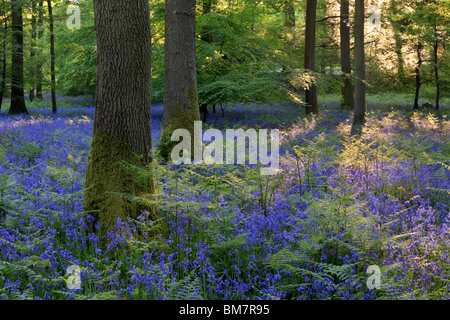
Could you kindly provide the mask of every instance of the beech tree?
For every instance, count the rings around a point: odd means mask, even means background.
[[[415,66],[415,88],[414,103],[413,108],[415,109],[419,109],[419,99],[420,91],[422,83],[421,78],[421,69],[423,61],[422,56],[422,54],[423,44],[419,41],[416,47],[417,57],[417,62]]]
[[[101,224],[96,234],[102,236],[113,230],[119,217],[123,222],[129,217],[136,218],[145,207],[123,198],[120,193],[143,195],[155,193],[152,178],[135,179],[135,175],[124,167],[123,162],[142,168],[148,168],[152,161],[151,146],[151,42],[149,2],[145,0],[124,1],[120,0],[95,0],[94,10],[97,44],[98,66],[94,128],[87,168],[85,184],[87,188],[84,198],[84,210],[91,212],[93,219],[87,220],[92,232],[97,222]],[[156,214],[153,210],[149,210],[151,220],[157,219]]]
[[[5,17],[3,20],[3,35],[2,56],[2,70],[1,75],[2,73],[2,78],[0,88],[0,110],[1,110],[3,99],[6,89],[6,65],[7,61],[6,57],[7,53],[7,48],[6,44],[7,40],[7,33],[8,27],[7,20]],[[5,12],[1,12],[3,17],[4,13]]]
[[[9,112],[11,114],[28,113],[25,103],[24,96],[24,80],[23,71],[24,67],[23,48],[23,23],[21,1],[19,0],[11,0],[12,23],[11,27],[12,31],[12,51],[11,74],[11,102]]]
[[[202,13],[203,15],[207,15],[211,13],[213,9],[217,4],[217,0],[203,0],[202,3]],[[212,42],[212,38],[210,34],[211,31],[208,25],[204,26],[203,25],[202,31],[201,29],[200,36],[201,40],[210,43]],[[199,107],[199,112],[203,114],[203,118],[202,121],[206,123],[207,117],[208,113],[209,115],[208,108],[208,103],[201,103],[201,105],[199,101],[200,109]],[[213,104],[213,113],[215,113],[215,104]],[[199,69],[197,69],[197,73],[199,73]]]
[[[167,0],[165,4],[165,44],[164,67],[164,95],[163,126],[159,148],[162,156],[167,159],[170,155],[170,151],[175,144],[170,141],[173,130],[183,128],[190,132],[192,137],[194,137],[194,121],[199,121],[200,117],[198,101],[197,75],[196,56],[196,0]]]
[[[42,91],[43,74],[42,69],[42,61],[39,57],[39,59],[37,59],[36,68],[36,98],[42,100],[43,100]],[[38,6],[38,19],[37,23],[38,27],[38,32],[37,36],[38,42],[43,36],[43,1],[39,1]]]
[[[31,23],[31,43],[30,54],[30,58],[34,63],[36,44],[36,39],[37,35],[36,30],[36,3],[32,1],[31,8],[31,16],[32,14]],[[32,69],[30,73],[31,75],[31,79],[32,85],[29,91],[29,101],[33,101],[35,97],[35,82],[36,78],[35,69]]]
[[[51,0],[47,0],[48,6],[49,21],[50,29],[50,42],[51,76],[51,91],[52,107],[52,111],[55,115],[57,113],[56,96],[56,85],[55,56],[55,52],[54,29],[54,21],[52,9],[52,5]]]
[[[295,16],[296,14],[294,4],[292,0],[289,0],[284,2],[283,10],[284,12],[284,25],[291,30],[287,36],[287,40],[291,45],[295,45],[294,30],[296,26]]]
[[[350,44],[350,32],[349,9],[349,0],[341,0],[340,13],[340,42],[341,64],[341,70],[343,74],[343,83],[341,104],[341,108],[348,110],[353,110],[354,106],[354,102],[353,87],[351,77],[351,67]]]
[[[354,33],[355,41],[355,92],[354,119],[354,124],[359,124],[365,122],[366,105],[365,92],[366,88],[365,81],[365,47],[364,38],[365,16],[365,5],[364,0],[355,0],[355,29]]]
[[[315,42],[316,34],[316,16],[317,0],[308,0],[306,10],[306,20],[305,41],[305,45],[304,68],[309,71],[314,73],[315,70],[315,48],[316,40]],[[318,114],[317,88],[316,84],[311,82],[309,88],[305,92],[306,112],[311,113]]]

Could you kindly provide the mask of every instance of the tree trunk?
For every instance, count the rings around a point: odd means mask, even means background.
[[[194,137],[194,121],[200,121],[198,98],[196,60],[196,32],[195,28],[196,18],[196,13],[195,0],[167,0],[165,10],[165,20],[166,24],[165,35],[165,66],[163,126],[159,148],[161,156],[166,159],[169,159],[171,150],[175,144],[171,140],[171,136],[174,130],[182,128],[187,130],[191,133],[191,137]],[[192,146],[196,145],[194,139],[192,139]]]
[[[343,74],[343,84],[341,104],[341,109],[350,110],[354,110],[354,102],[353,87],[351,77],[351,67],[350,44],[350,32],[349,9],[349,0],[341,0],[340,23],[340,32],[341,70]]]
[[[120,0],[95,0],[94,5],[94,12],[97,41],[98,67],[97,78],[96,102],[93,137],[87,166],[85,186],[91,188],[85,191],[84,206],[85,211],[100,210],[91,214],[94,219],[88,223],[92,231],[97,221],[101,224],[96,233],[102,236],[113,230],[119,217],[124,222],[130,217],[135,218],[140,215],[142,209],[149,210],[152,221],[157,218],[155,211],[141,203],[135,203],[127,200],[116,193],[126,193],[140,196],[154,193],[153,180],[149,174],[136,180],[132,171],[124,168],[122,161],[141,168],[149,168],[152,160],[151,148],[151,42],[149,2],[145,0],[124,1]]]
[[[316,18],[316,14],[317,0],[307,0],[306,17],[305,45],[304,68],[311,72],[315,72],[315,56]],[[309,88],[305,91],[306,113],[311,113],[318,114],[317,89],[315,82],[310,84]]]
[[[57,114],[56,93],[56,85],[55,64],[55,55],[54,34],[54,26],[52,8],[51,0],[47,0],[48,4],[48,9],[50,28],[50,38],[51,72],[51,92],[52,106],[52,110],[53,114]]]
[[[285,1],[283,11],[284,9],[285,22],[285,26],[289,28],[295,28],[295,8],[292,0],[287,0],[289,1]]]
[[[202,11],[202,15],[206,15],[211,13],[213,8],[216,4],[217,0],[203,0],[202,5],[203,10]],[[210,29],[208,25],[204,25],[200,33],[200,37],[202,41],[209,43],[213,41],[210,35],[211,30]],[[203,121],[205,124],[207,120],[208,110],[207,111],[208,104],[202,104],[200,105],[199,106],[199,112],[204,115],[203,116]],[[199,69],[198,72],[200,71]]]
[[[4,19],[4,34],[3,45],[2,52],[3,50],[2,57],[2,79],[0,91],[0,111],[2,105],[4,94],[6,90],[6,58],[7,50],[6,46],[7,36],[7,27],[8,29],[7,23],[7,19]]]
[[[421,53],[423,46],[421,42],[419,42],[417,46],[417,54],[418,60],[415,69],[415,90],[414,109],[419,109],[419,97],[421,85],[421,71],[420,71],[422,63],[422,58]]]
[[[401,34],[396,30],[394,32],[394,36],[396,48],[395,51],[396,51],[398,68],[398,76],[400,79],[400,83],[402,83],[403,84],[405,76],[404,65],[404,60],[402,51],[403,49],[403,42]]]
[[[36,36],[36,6],[35,2],[32,2],[31,9],[32,13],[31,26],[31,42],[30,55],[30,59],[34,66],[35,60]],[[34,91],[35,93],[35,87],[36,75],[33,68],[31,68],[31,87],[29,91],[29,99],[31,103],[34,100],[35,96]]]
[[[433,44],[434,54],[434,68],[436,87],[436,91],[435,108],[438,112],[439,111],[440,105],[440,86],[439,79],[438,60],[438,42],[436,42]]]
[[[401,33],[399,30],[399,26],[400,26],[399,22],[395,21],[394,19],[390,19],[390,21],[392,25],[394,33],[395,47],[395,52],[397,56],[397,64],[398,64],[397,68],[398,72],[397,71],[398,76],[400,79],[400,83],[404,83],[405,76],[404,65],[404,60],[402,51],[403,47],[403,41]],[[391,0],[390,8],[391,12],[391,14],[396,15],[398,14],[399,9],[397,0]]]
[[[290,29],[287,34],[287,43],[291,45],[295,45],[295,43],[294,30],[296,25],[295,20],[295,8],[293,4],[292,0],[287,0],[289,1],[285,1],[283,10],[284,12],[284,26]]]
[[[365,120],[366,107],[365,94],[365,67],[364,34],[365,18],[364,20],[365,11],[365,7],[364,0],[356,0],[355,3],[355,94],[354,117],[353,124],[362,124]]]
[[[42,66],[41,57],[40,55],[38,61],[37,59],[36,70],[36,77],[37,75],[36,84],[36,98],[42,100],[43,100],[42,91],[42,87],[43,77]],[[38,7],[39,7],[38,12],[38,42],[43,36],[43,1],[40,1]]]
[[[24,94],[24,86],[23,67],[24,63],[23,56],[23,29],[22,10],[19,0],[11,0],[12,20],[12,52],[11,75],[11,103],[9,113],[10,114],[28,113],[25,103]]]

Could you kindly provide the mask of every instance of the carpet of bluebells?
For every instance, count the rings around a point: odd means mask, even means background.
[[[222,118],[220,107],[216,114],[210,113],[206,128],[279,128],[281,133],[280,168],[275,176],[260,176],[258,166],[242,165],[200,165],[192,166],[156,164],[155,171],[161,221],[148,221],[146,211],[137,220],[117,221],[116,231],[108,234],[108,246],[102,246],[96,235],[88,232],[83,211],[84,176],[93,125],[94,107],[66,107],[57,116],[44,109],[31,109],[28,116],[8,116],[3,110],[0,114],[0,299],[445,299],[449,298],[450,192],[450,121],[445,116],[426,112],[408,112],[400,108],[379,108],[372,106],[360,134],[351,135],[351,113],[339,110],[338,104],[329,103],[319,116],[306,116],[299,107],[274,105],[226,107]],[[155,146],[159,138],[162,122],[162,106],[153,106],[152,139]],[[69,289],[67,268],[72,265],[81,267],[81,289]],[[381,274],[378,282],[366,272],[369,266],[379,266]],[[164,225],[164,232],[155,238],[149,236],[156,224]],[[133,237],[138,228],[142,237]]]

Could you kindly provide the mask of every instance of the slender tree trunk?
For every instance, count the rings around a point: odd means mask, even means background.
[[[306,17],[305,45],[304,68],[311,72],[315,72],[315,53],[316,21],[316,14],[317,0],[307,0]],[[318,114],[317,88],[315,83],[310,83],[310,87],[305,91],[306,112],[311,113]]]
[[[23,56],[23,29],[22,10],[19,0],[11,0],[12,20],[12,30],[13,34],[12,39],[12,52],[11,75],[11,103],[9,113],[10,114],[28,113],[25,102],[24,95],[24,86],[23,67],[24,63]]]
[[[414,109],[419,109],[419,97],[421,85],[421,71],[420,71],[422,63],[422,57],[421,53],[423,46],[421,42],[419,42],[417,46],[417,56],[418,60],[415,69],[415,90]]]
[[[202,15],[206,15],[211,13],[213,8],[216,4],[217,0],[203,0],[202,3]],[[211,31],[208,25],[204,25],[200,33],[200,37],[202,41],[204,41],[208,43],[212,42],[212,39],[210,35],[210,31]],[[207,103],[203,103],[199,105],[199,112],[203,114],[203,118],[202,121],[206,123],[207,119],[207,115],[209,114],[208,109],[208,105]]]
[[[200,121],[198,98],[196,60],[196,32],[195,28],[196,18],[196,13],[195,0],[167,0],[165,10],[165,20],[166,24],[165,35],[165,66],[163,128],[159,147],[162,157],[169,159],[170,153],[175,143],[171,142],[171,136],[174,130],[182,128],[187,130],[191,133],[191,137],[194,137],[194,121]],[[192,139],[192,146],[195,145],[194,139]]]
[[[7,51],[6,47],[7,35],[7,20],[5,17],[4,22],[4,35],[2,53],[2,79],[0,91],[0,111],[2,105],[4,94],[6,90],[6,59]]]
[[[95,0],[94,11],[97,41],[98,66],[97,79],[96,102],[93,137],[87,166],[85,186],[91,188],[85,191],[84,206],[86,211],[99,210],[91,214],[94,218],[88,223],[92,231],[97,221],[101,224],[96,233],[102,236],[113,230],[119,217],[124,222],[130,217],[135,218],[140,215],[143,209],[148,210],[151,220],[157,219],[155,211],[143,204],[129,201],[116,193],[125,193],[141,196],[154,194],[154,187],[151,174],[136,180],[132,170],[125,169],[123,162],[142,168],[149,168],[152,161],[151,147],[151,41],[149,1],[145,0],[124,1],[120,0]]]
[[[32,7],[31,12],[32,10],[31,29],[31,42],[30,55],[30,59],[34,66],[35,60],[36,36],[36,6],[35,2],[32,2]],[[35,96],[34,91],[35,93],[35,87],[36,75],[33,68],[31,68],[31,87],[29,91],[29,99],[31,103],[34,100]]]
[[[350,32],[349,9],[349,0],[341,0],[340,23],[340,30],[341,64],[341,70],[343,74],[343,83],[341,105],[341,109],[350,110],[354,110],[354,100],[353,87],[351,77],[351,67],[350,44]]]
[[[41,58],[40,54],[38,60],[37,58],[36,69],[36,98],[42,100],[43,100],[42,91],[42,86],[43,78],[42,65]],[[43,36],[43,1],[40,1],[38,5],[39,9],[38,10],[38,42]]]
[[[354,117],[354,124],[362,124],[365,120],[366,107],[365,94],[365,47],[364,47],[365,5],[364,0],[355,0],[355,94]]]
[[[440,106],[440,87],[439,78],[438,59],[438,50],[439,46],[438,42],[436,42],[433,44],[434,54],[434,68],[436,87],[436,93],[435,106],[436,110],[439,110]]]
[[[403,83],[404,81],[405,76],[404,65],[404,60],[402,51],[403,49],[403,42],[401,34],[396,29],[394,35],[394,36],[396,48],[395,51],[396,51],[398,67],[397,66],[398,74],[399,79],[400,77],[400,82]]]
[[[283,11],[284,9],[285,22],[285,26],[289,28],[295,28],[296,24],[295,23],[295,8],[292,0],[287,0],[286,2],[285,0]]]
[[[287,42],[291,45],[295,45],[295,40],[294,33],[296,24],[295,21],[295,8],[293,3],[292,0],[288,0],[286,1],[285,1],[283,10],[284,12],[284,23],[285,27],[289,28],[289,30],[287,36]]]
[[[48,9],[50,28],[50,34],[51,68],[51,92],[52,106],[52,110],[53,114],[57,114],[56,93],[56,85],[55,64],[55,54],[54,33],[54,26],[51,0],[47,0],[48,4]]]
[[[403,52],[402,54],[403,46],[403,41],[401,33],[399,30],[399,23],[393,19],[390,19],[393,28],[395,44],[395,52],[397,56],[397,65],[398,63],[397,70],[398,70],[397,74],[400,79],[400,83],[404,84],[403,83],[405,78],[404,63]],[[398,6],[398,1],[396,0],[391,0],[390,9],[391,10],[391,14],[395,15],[398,14],[399,9]]]

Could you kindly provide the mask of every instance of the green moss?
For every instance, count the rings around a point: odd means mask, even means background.
[[[130,148],[125,142],[113,138],[108,134],[96,131],[94,131],[91,148],[88,160],[85,185],[88,189],[85,191],[84,200],[84,209],[94,217],[94,222],[88,222],[92,232],[97,221],[102,225],[96,232],[100,239],[110,231],[114,230],[118,216],[123,221],[127,221],[128,217],[135,218],[140,215],[143,210],[147,210],[150,214],[150,218],[154,221],[158,219],[155,208],[147,206],[142,203],[136,203],[126,199],[121,194],[129,194],[137,196],[142,196],[154,193],[154,183],[151,176],[143,177],[125,167],[123,162],[142,168],[147,166],[141,157],[132,152]]]
[[[164,122],[160,140],[157,146],[158,153],[166,161],[170,159],[172,149],[179,142],[172,142],[171,139],[172,133],[177,129],[186,129],[191,133],[191,137],[194,137],[194,121],[200,121],[200,115],[198,103],[198,93],[195,85],[192,85],[188,93],[188,100],[187,104],[177,104],[174,110],[170,110],[169,115],[170,113],[169,119],[164,118]],[[192,138],[192,149],[193,151],[194,140]]]

